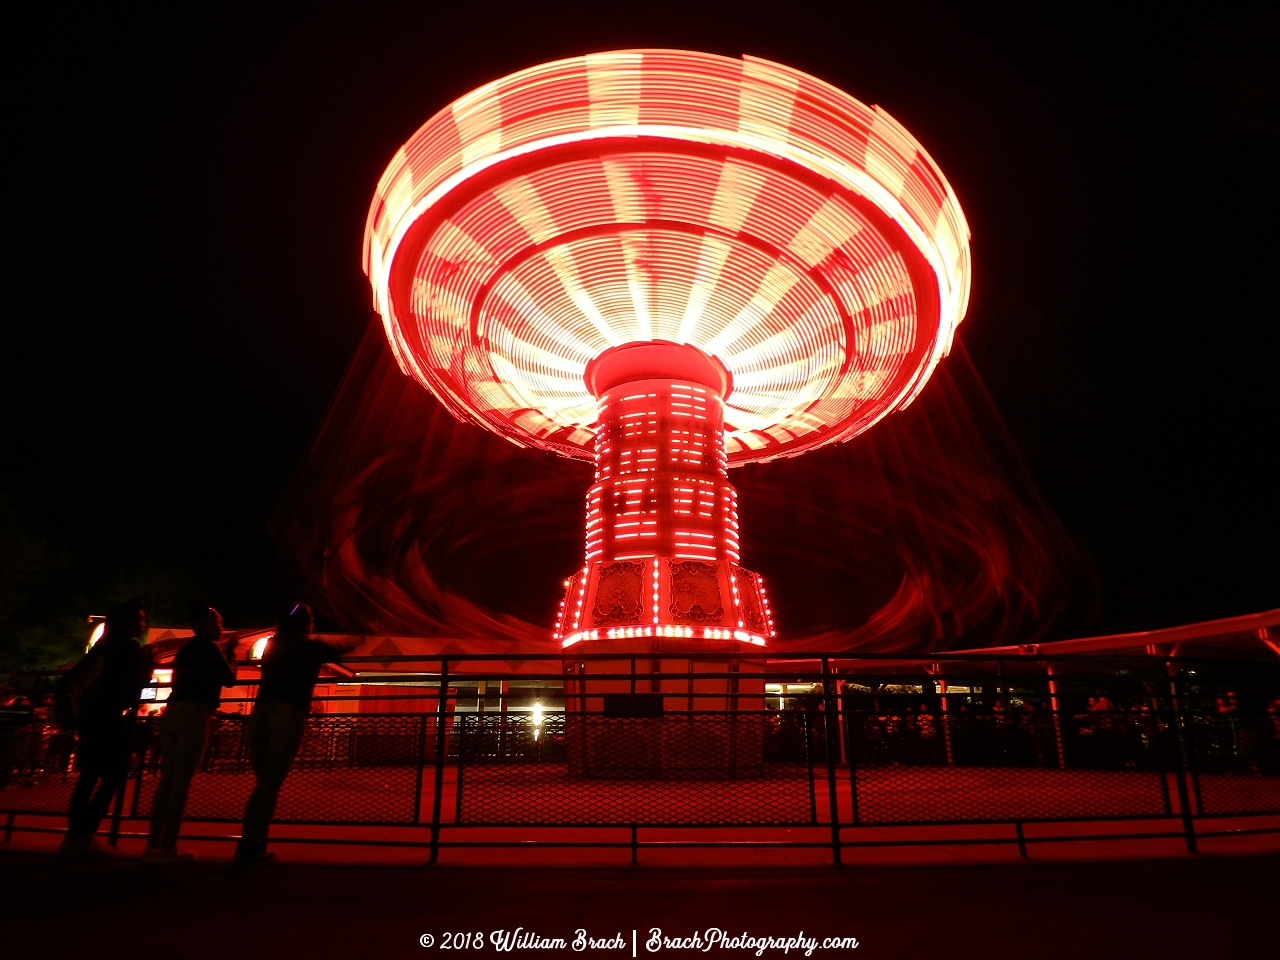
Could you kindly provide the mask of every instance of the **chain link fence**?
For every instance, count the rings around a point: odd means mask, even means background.
[[[763,712],[705,713],[688,711],[663,717],[623,718],[569,713],[550,716],[538,731],[527,718],[463,717],[457,728],[457,822],[474,824],[673,825],[785,825],[816,822],[812,801],[812,768],[805,763],[806,748],[790,743],[788,719]]]
[[[971,675],[945,683],[923,676],[856,674],[839,664],[780,674],[778,661],[761,661],[756,675],[730,674],[734,687],[715,688],[716,673],[698,673],[708,692],[650,697],[647,715],[624,715],[586,694],[595,678],[577,679],[571,694],[553,672],[542,677],[541,698],[550,705],[530,711],[528,693],[494,694],[500,673],[481,674],[492,686],[467,710],[467,683],[454,676],[443,708],[430,687],[405,700],[405,713],[365,713],[361,699],[343,695],[311,717],[301,749],[279,798],[276,820],[296,824],[433,825],[474,826],[813,826],[844,826],[1280,814],[1280,718],[1270,686],[1178,675],[1074,677],[1060,669],[1054,678]],[[74,736],[37,717],[0,715],[0,814],[64,814],[76,774]],[[186,815],[193,820],[237,822],[253,787],[245,714],[219,714],[212,723],[209,744],[190,791]],[[159,780],[158,716],[136,722],[135,758],[122,815],[146,819]],[[661,690],[666,675],[650,672],[642,680]]]

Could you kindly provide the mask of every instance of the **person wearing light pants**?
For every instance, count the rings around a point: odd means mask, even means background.
[[[178,863],[191,859],[194,855],[177,847],[189,789],[208,742],[210,719],[220,704],[222,687],[235,684],[234,639],[222,645],[222,621],[219,613],[201,597],[190,604],[188,619],[196,634],[178,651],[173,662],[172,688],[160,724],[161,779],[153,799],[148,843],[141,859],[148,864]]]
[[[254,789],[247,804],[235,858],[240,865],[266,863],[274,856],[266,851],[269,829],[279,794],[302,742],[321,665],[335,661],[359,644],[357,637],[344,644],[326,642],[312,637],[313,619],[309,606],[299,603],[288,607],[279,618],[276,632],[263,652],[260,683],[249,725],[249,753],[256,780]]]

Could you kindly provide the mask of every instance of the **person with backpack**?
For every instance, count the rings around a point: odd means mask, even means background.
[[[329,643],[312,637],[313,620],[310,608],[301,602],[287,608],[278,619],[276,631],[263,654],[259,687],[248,730],[250,760],[255,776],[255,786],[246,806],[241,835],[235,855],[236,863],[255,864],[268,862],[274,855],[266,851],[269,829],[279,792],[300,748],[321,666],[334,661],[358,645],[360,639],[354,638],[344,644]]]
[[[72,860],[104,855],[94,837],[112,801],[127,779],[132,754],[134,721],[142,689],[151,679],[153,664],[151,652],[140,643],[147,630],[146,612],[136,598],[111,608],[102,638],[61,680],[55,695],[55,707],[60,723],[73,726],[77,734],[76,755],[79,776],[70,798],[67,834],[58,852],[61,859]]]
[[[211,717],[221,703],[222,687],[235,685],[235,638],[223,644],[221,615],[205,598],[195,598],[188,607],[188,621],[195,635],[180,648],[174,658],[171,689],[159,727],[161,778],[153,799],[148,842],[141,859],[146,864],[164,864],[183,862],[193,858],[195,854],[177,848],[189,788],[208,742]]]

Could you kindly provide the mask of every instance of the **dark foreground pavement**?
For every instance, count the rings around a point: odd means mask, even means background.
[[[1279,935],[1280,857],[1266,856],[1109,863],[1034,863],[1022,865],[752,869],[655,869],[495,868],[285,865],[241,869],[221,863],[144,868],[135,860],[60,866],[44,854],[2,853],[0,859],[0,953],[8,957],[127,958],[424,958],[440,954],[445,933],[484,932],[487,944],[469,955],[496,955],[487,937],[494,930],[520,928],[571,942],[578,927],[599,938],[622,933],[622,950],[511,950],[513,956],[563,955],[631,957],[631,930],[637,930],[638,956],[695,957],[694,950],[646,951],[650,927],[682,938],[709,927],[727,928],[731,935],[857,937],[857,950],[816,950],[813,955],[877,958],[1150,958],[1274,956]],[[751,951],[713,947],[710,957],[754,957]],[[418,944],[423,933],[436,938],[429,949]]]

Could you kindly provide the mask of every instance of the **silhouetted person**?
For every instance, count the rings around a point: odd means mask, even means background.
[[[14,693],[7,693],[0,697],[0,788],[8,787],[12,771],[16,768],[20,771],[21,767],[18,756],[14,749],[16,735],[20,728],[31,724],[32,715],[29,703]]]
[[[1095,746],[1098,752],[1098,761],[1104,766],[1110,768],[1114,763],[1114,750],[1113,733],[1116,725],[1112,715],[1116,710],[1116,706],[1100,688],[1087,700],[1087,708],[1090,713],[1099,714],[1096,720],[1089,718],[1090,732],[1096,731]]]
[[[1094,712],[1110,713],[1115,711],[1115,705],[1106,695],[1103,690],[1099,689],[1088,700],[1087,707],[1089,711]]]
[[[1280,696],[1271,696],[1266,707],[1266,719],[1267,723],[1264,729],[1270,734],[1264,741],[1270,772],[1274,773],[1280,771]]]
[[[84,658],[101,658],[96,677],[80,698],[75,723],[77,736],[76,755],[80,773],[70,799],[67,834],[58,853],[63,859],[78,859],[101,854],[94,837],[112,801],[127,779],[132,749],[132,731],[142,688],[149,682],[152,671],[152,654],[140,642],[147,629],[146,613],[137,599],[114,606],[107,616],[104,636]]]
[[[246,806],[241,838],[234,857],[238,863],[263,863],[273,856],[265,851],[269,829],[279,792],[300,747],[310,709],[313,692],[322,664],[334,661],[359,643],[355,638],[346,644],[332,644],[310,637],[313,624],[311,610],[304,604],[294,604],[279,617],[276,633],[269,642],[263,655],[260,683],[248,729],[250,757],[256,780],[255,786]]]
[[[161,761],[161,778],[153,799],[148,843],[142,858],[145,863],[174,863],[191,859],[195,855],[177,848],[189,787],[206,748],[209,736],[210,719],[221,703],[222,688],[235,684],[234,639],[227,645],[222,643],[222,621],[219,613],[204,598],[196,598],[188,608],[188,621],[195,635],[181,647],[174,659],[171,691],[159,725]]]
[[[1226,732],[1234,742],[1232,752],[1254,773],[1259,772],[1255,733],[1250,718],[1242,707],[1240,699],[1233,690],[1227,690],[1215,699],[1215,713],[1218,720],[1226,722]]]
[[[16,697],[12,705],[21,721],[15,732],[11,749],[9,765],[23,787],[35,786],[37,773],[45,766],[46,746],[45,717],[38,714],[35,702],[40,701],[40,695],[35,695],[34,702],[32,697]],[[48,736],[48,756],[55,756],[54,741],[59,739],[59,745],[65,745],[67,738],[64,732]],[[9,769],[1,769],[0,778],[9,775]],[[61,770],[66,771],[65,759]],[[70,737],[74,742],[74,733]]]

